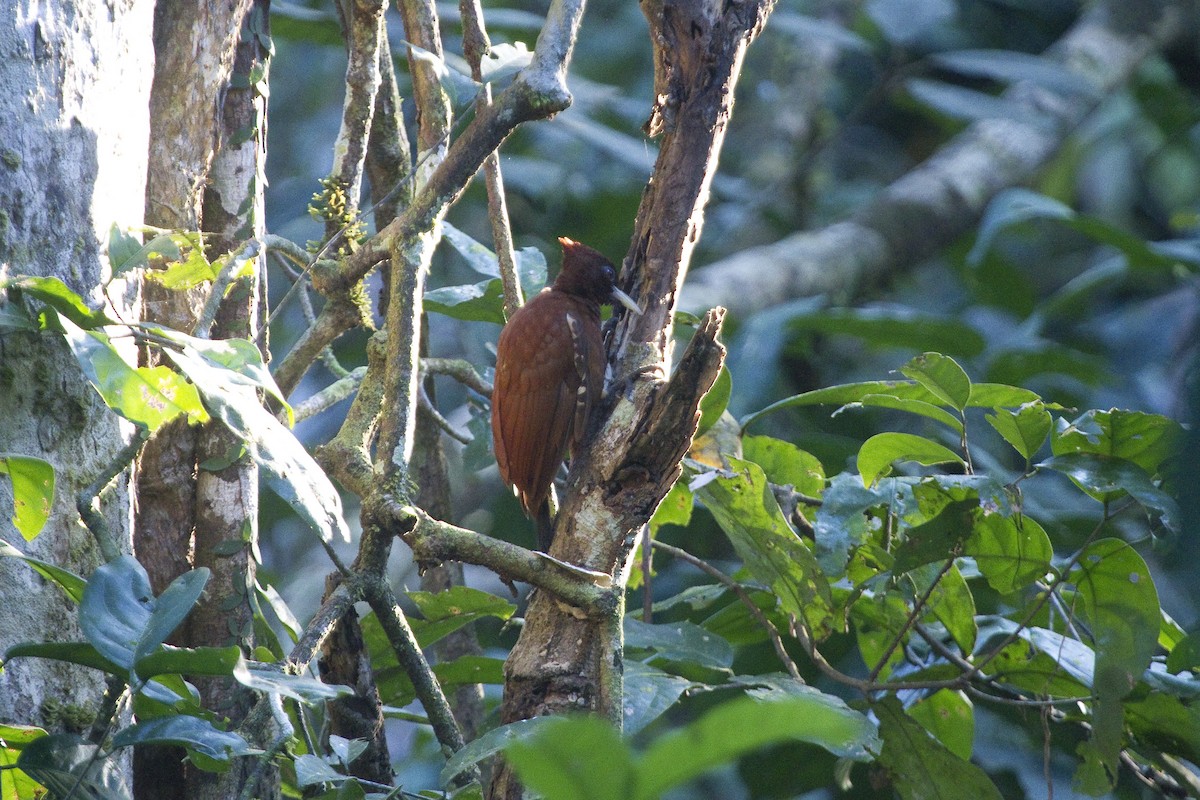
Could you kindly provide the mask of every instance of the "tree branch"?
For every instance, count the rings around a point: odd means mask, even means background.
[[[891,184],[852,218],[815,231],[797,233],[772,244],[747,249],[699,271],[683,291],[682,308],[697,312],[722,302],[739,318],[794,298],[824,294],[839,300],[856,296],[897,269],[910,268],[944,248],[976,224],[989,201],[1001,190],[1028,182],[1060,149],[1079,124],[1132,75],[1141,61],[1188,27],[1182,4],[1156,0],[1133,7],[1118,0],[1095,4],[1046,54],[1086,88],[1081,91],[1019,83],[1003,94],[1004,100],[1021,111],[1018,117],[976,121],[923,164]]]

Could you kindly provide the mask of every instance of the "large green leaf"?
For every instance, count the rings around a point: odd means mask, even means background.
[[[167,366],[139,367],[130,364],[117,351],[107,335],[102,331],[81,329],[66,318],[62,322],[67,341],[89,381],[113,411],[151,432],[180,415],[185,415],[192,424],[206,422],[208,417],[195,386]]]
[[[933,584],[941,568],[939,564],[928,564],[909,573],[914,583],[916,592],[921,596],[929,593],[924,612],[934,617],[943,625],[963,654],[970,654],[974,649],[977,630],[975,620],[976,609],[973,595],[957,566],[952,566]]]
[[[895,561],[892,567],[893,571],[899,574],[936,561],[945,561],[973,531],[976,515],[980,506],[978,497],[969,497],[962,500],[953,500],[929,520],[906,530],[904,539],[894,551]]]
[[[327,476],[291,431],[261,405],[256,392],[271,378],[260,370],[243,345],[199,350],[189,344],[178,351],[168,348],[164,350],[176,365],[199,389],[207,408],[244,442],[255,461],[264,471],[266,483],[327,541],[337,537],[349,542],[350,533],[344,518],[340,495]],[[224,340],[227,344],[238,340]]]
[[[91,329],[115,323],[101,310],[93,311],[78,294],[73,291],[60,279],[56,277],[17,276],[13,278],[0,280],[0,290],[18,290],[36,298],[82,328]]]
[[[683,677],[665,672],[642,662],[626,660],[623,679],[622,718],[623,733],[627,736],[635,735],[673,706],[686,691],[704,686]]]
[[[970,401],[972,384],[964,370],[950,357],[934,352],[927,352],[915,357],[899,369],[903,374],[921,384],[944,404],[960,412],[964,410]]]
[[[1082,602],[1082,617],[1092,637],[1096,654],[1093,688],[1092,738],[1078,777],[1085,791],[1092,794],[1111,788],[1116,778],[1120,750],[1123,744],[1123,699],[1131,692],[1149,664],[1157,646],[1159,623],[1159,604],[1156,589],[1144,561],[1128,543],[1115,539],[1103,539],[1089,544],[1065,579],[1075,585]]]
[[[734,473],[720,473],[695,491],[729,538],[738,554],[754,576],[777,592],[784,611],[806,621],[818,639],[833,626],[831,595],[828,584],[807,544],[798,537],[785,519],[760,467],[752,462],[730,457],[729,461]]]
[[[950,689],[942,689],[926,697],[907,709],[908,715],[917,721],[956,757],[965,761],[971,758],[975,729],[973,705],[964,692]]]
[[[135,663],[157,651],[170,634],[179,626],[197,603],[211,575],[209,568],[201,567],[177,576],[157,599],[134,648],[133,659]]]
[[[101,654],[93,645],[87,642],[28,642],[14,645],[3,654],[4,660],[22,657],[36,657],[76,664],[99,670],[114,675],[124,675],[126,671]]]
[[[1134,411],[1114,409],[1108,411],[1089,410],[1070,423],[1062,422],[1052,438],[1052,451],[1055,456],[1078,453],[1122,459],[1133,463],[1153,477],[1160,472],[1164,461],[1176,453],[1182,430],[1179,423],[1160,415]]]
[[[544,797],[556,800],[628,800],[638,797],[634,792],[635,773],[632,754],[616,730],[606,721],[593,715],[573,718],[555,718],[537,727],[532,735],[516,737],[504,745],[506,759],[516,772],[524,786]]]
[[[661,657],[670,660],[697,664],[713,669],[728,669],[733,663],[734,651],[727,641],[709,630],[689,622],[676,622],[656,624],[648,624],[627,616],[624,622],[625,647],[629,648],[652,649]]]
[[[1052,418],[1042,402],[1035,402],[1020,407],[1014,410],[999,408],[992,414],[987,415],[986,419],[993,428],[1028,461],[1044,444],[1052,426]]]
[[[16,768],[20,753],[33,742],[47,735],[46,731],[39,727],[7,724],[0,723],[0,796],[7,800],[38,800],[44,793],[44,789],[22,771]]]
[[[946,463],[965,464],[960,456],[946,447],[926,438],[913,434],[894,432],[889,432],[874,435],[864,442],[859,451],[857,465],[865,486],[870,486],[890,472],[893,463],[900,461],[914,461],[926,466]]]
[[[715,381],[709,391],[702,397],[699,408],[700,412],[700,418],[694,438],[698,438],[706,433],[714,425],[724,412],[729,402],[732,390],[732,379],[727,366],[723,365]]]
[[[219,730],[208,721],[199,717],[184,715],[176,715],[141,721],[123,729],[114,736],[112,742],[114,747],[126,747],[149,744],[171,744],[178,745],[220,762],[227,762],[232,756],[249,754],[251,750],[246,741],[237,733]]]
[[[1053,551],[1049,537],[1037,521],[1027,516],[1007,516],[980,508],[968,537],[964,543],[964,554],[974,558],[980,571],[995,590],[1007,594],[1024,588],[1050,571]]]
[[[513,604],[502,598],[490,593],[464,586],[454,586],[444,591],[435,593],[419,591],[414,591],[407,593],[421,612],[424,620],[411,620],[412,629],[421,647],[427,647],[456,630],[479,619],[487,617],[495,617],[504,620],[510,619],[516,608]]]
[[[52,465],[42,459],[16,454],[0,454],[0,474],[7,474],[12,484],[14,502],[13,523],[27,542],[38,536],[48,519],[54,500],[55,474]]]
[[[560,717],[542,716],[501,725],[484,733],[453,754],[447,761],[441,773],[442,784],[448,784],[459,774],[465,771],[475,764],[507,748],[512,742],[530,737],[547,724],[556,724]]]
[[[634,790],[624,796],[636,800],[653,800],[667,791],[744,754],[774,743],[786,741],[802,741],[814,744],[842,757],[865,761],[878,746],[874,725],[861,713],[851,709],[840,699],[809,687],[797,687],[794,693],[778,699],[763,700],[747,697],[724,702],[694,722],[661,736],[649,746],[637,764]]]
[[[1002,800],[1002,795],[983,770],[957,755],[930,735],[920,724],[909,716],[893,696],[871,706],[880,720],[879,732],[884,744],[878,762],[886,769],[895,790],[902,800],[961,800],[966,797],[975,800]]]
[[[130,555],[123,555],[97,568],[87,582],[79,612],[80,627],[86,637],[101,655],[126,670],[131,670],[135,661],[134,652],[148,625],[155,603],[149,580],[140,563]]]
[[[743,436],[744,458],[759,465],[770,482],[781,486],[792,485],[796,491],[814,497],[820,496],[825,487],[824,469],[819,459],[788,442],[767,436]]]
[[[1111,502],[1127,493],[1147,509],[1156,513],[1165,527],[1178,532],[1182,521],[1177,500],[1156,485],[1148,473],[1132,462],[1120,458],[1096,455],[1082,452],[1075,452],[1053,457],[1037,464],[1038,468],[1049,468],[1069,476],[1071,480],[1089,495],[1102,502]]]

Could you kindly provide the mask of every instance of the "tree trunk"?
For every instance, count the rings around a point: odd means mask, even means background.
[[[0,278],[22,275],[58,277],[95,307],[107,307],[112,317],[135,321],[134,289],[122,278],[101,289],[112,276],[104,249],[112,226],[138,226],[143,220],[150,95],[152,2],[141,0],[104,4],[67,0],[45,3],[0,0],[0,121]],[[19,301],[7,309],[0,298],[0,452],[42,458],[54,467],[54,500],[47,525],[34,540],[26,542],[9,523],[11,484],[0,478],[0,530],[5,541],[28,554],[88,576],[101,556],[75,509],[76,494],[96,478],[131,437],[132,428],[107,409],[60,338],[5,325]],[[0,721],[41,725],[56,732],[87,727],[104,686],[97,672],[49,659],[17,659],[0,672]],[[0,614],[0,652],[19,641],[81,640],[74,609],[64,596],[16,559],[0,559],[0,607],[21,612]],[[120,549],[129,550],[132,523],[129,474],[124,471],[101,497],[101,510]]]

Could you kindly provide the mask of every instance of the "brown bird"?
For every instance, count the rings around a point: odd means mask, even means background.
[[[581,443],[592,410],[603,394],[606,361],[600,325],[600,305],[618,302],[636,313],[642,313],[635,301],[615,287],[616,272],[612,264],[598,251],[567,238],[559,238],[563,251],[563,266],[553,286],[542,290],[510,318],[499,336],[492,403],[492,423],[494,451],[502,479],[513,488],[527,515],[536,522],[539,549],[548,552],[554,531],[548,501],[552,483],[565,454]]]

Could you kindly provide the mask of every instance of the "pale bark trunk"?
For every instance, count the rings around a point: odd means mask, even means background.
[[[95,307],[108,306],[111,317],[135,321],[134,291],[121,278],[102,291],[111,274],[104,250],[111,226],[138,226],[143,218],[149,114],[153,2],[142,0],[98,4],[92,2],[0,0],[0,191],[0,275],[57,276]],[[55,497],[48,524],[34,540],[26,542],[10,523],[12,484],[0,478],[0,537],[24,552],[86,576],[100,563],[100,553],[75,508],[76,494],[95,479],[129,440],[133,429],[110,411],[86,381],[73,357],[60,338],[31,331],[16,331],[0,326],[0,452],[39,457],[55,469]],[[41,725],[57,732],[88,726],[104,688],[98,672],[45,659],[16,659],[0,672],[0,721]],[[21,612],[0,614],[0,652],[20,641],[81,640],[74,608],[61,593],[16,559],[0,559],[0,607]],[[124,471],[102,497],[101,510],[120,549],[128,550],[132,526],[130,480]]]

